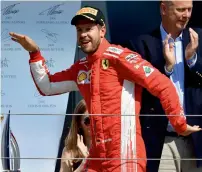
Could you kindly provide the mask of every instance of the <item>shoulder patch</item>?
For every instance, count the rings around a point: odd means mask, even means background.
[[[103,53],[104,55],[109,56],[116,58],[120,58],[118,57],[120,56],[112,54],[108,53]]]
[[[120,55],[124,50],[116,47],[107,47],[109,48],[105,51],[113,53]]]

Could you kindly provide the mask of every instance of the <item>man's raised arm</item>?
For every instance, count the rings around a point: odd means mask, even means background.
[[[78,88],[73,78],[75,73],[74,70],[74,64],[71,68],[61,72],[56,73],[52,75],[50,73],[45,63],[45,59],[41,56],[40,50],[36,43],[30,38],[28,36],[15,33],[11,32],[10,34],[12,40],[19,43],[23,48],[29,52],[30,56],[30,61],[29,59],[31,73],[35,84],[40,93],[41,94],[45,96],[56,95],[61,94],[72,91],[78,91]]]

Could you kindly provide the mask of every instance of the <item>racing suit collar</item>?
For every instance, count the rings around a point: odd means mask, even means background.
[[[104,38],[100,44],[97,50],[94,54],[90,55],[88,55],[87,60],[88,58],[88,62],[92,63],[102,56],[102,55],[105,51],[110,45],[110,43]]]

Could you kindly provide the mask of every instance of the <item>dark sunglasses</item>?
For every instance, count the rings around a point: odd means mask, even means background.
[[[84,123],[86,126],[90,125],[90,118],[89,117],[85,117],[84,119]]]

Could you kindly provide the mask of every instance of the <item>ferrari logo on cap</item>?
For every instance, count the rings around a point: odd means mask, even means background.
[[[107,59],[103,59],[102,62],[102,66],[104,70],[108,69],[109,67],[109,60]]]

